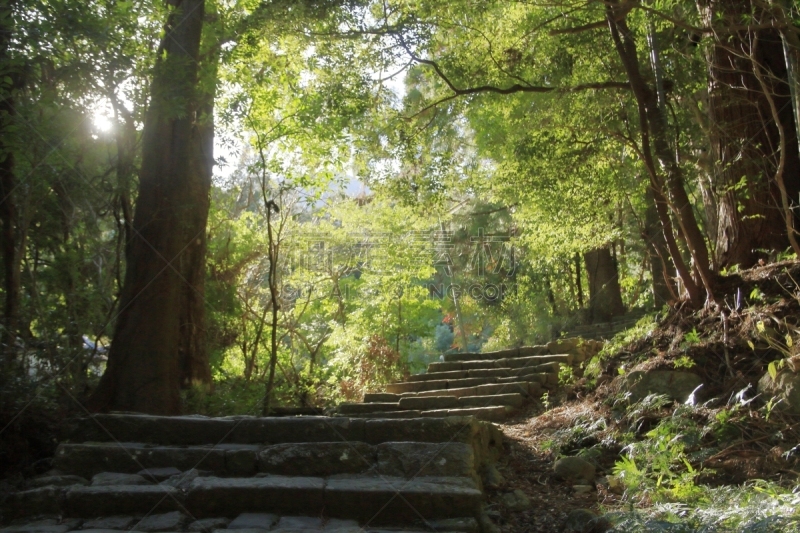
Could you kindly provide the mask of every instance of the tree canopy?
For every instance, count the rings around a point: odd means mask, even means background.
[[[719,306],[718,287],[727,272],[798,253],[795,210],[800,189],[798,145],[798,15],[796,6],[776,0],[469,2],[339,0],[298,2],[254,0],[86,1],[15,0],[0,7],[0,252],[3,264],[2,354],[10,375],[32,374],[62,383],[68,393],[91,408],[173,413],[189,408],[222,413],[229,393],[242,413],[288,406],[322,407],[420,369],[446,351],[475,351],[546,341],[583,323],[682,302],[697,308]]]

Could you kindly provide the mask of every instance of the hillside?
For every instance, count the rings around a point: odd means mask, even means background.
[[[636,326],[616,336],[586,368],[583,376],[564,379],[560,393],[502,427],[508,442],[506,459],[500,470],[506,481],[496,489],[494,500],[503,531],[555,531],[553,523],[563,523],[572,510],[589,509],[608,518],[615,531],[795,531],[798,527],[797,503],[798,449],[800,442],[800,408],[794,386],[800,379],[792,363],[800,332],[797,328],[800,295],[800,263],[791,261],[758,267],[725,277],[719,308],[696,311],[680,305],[643,318]],[[635,372],[651,373],[659,371],[695,373],[703,381],[693,404],[681,403],[667,396],[648,396],[632,402],[626,380]],[[583,494],[553,473],[553,462],[564,455],[584,457],[597,468],[595,484]],[[758,384],[773,363],[779,375],[791,381],[788,398],[774,398],[770,392],[759,392]],[[531,497],[530,509],[513,512],[503,505],[502,494],[518,487]]]

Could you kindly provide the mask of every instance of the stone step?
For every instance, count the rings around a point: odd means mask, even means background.
[[[49,511],[62,516],[85,518],[128,515],[147,515],[181,510],[196,518],[225,517],[232,518],[242,513],[272,513],[286,515],[326,516],[379,524],[406,525],[424,520],[436,520],[478,515],[482,494],[473,479],[468,478],[419,476],[415,478],[366,476],[308,477],[268,476],[251,478],[200,477],[194,480],[185,491],[161,485],[143,486],[124,485],[91,487],[53,488],[58,494],[50,502]],[[4,504],[5,516],[29,516],[39,510],[43,499],[41,494],[31,494],[42,489],[11,494]]]
[[[549,350],[546,346],[531,346],[500,350],[499,351],[479,353],[461,353],[445,354],[443,359],[447,362],[460,361],[499,359],[521,357],[545,355],[551,354]]]
[[[420,417],[420,410],[396,410],[394,411],[373,411],[356,414],[352,414],[346,415],[335,413],[335,416],[345,416],[366,418],[373,419],[412,419]]]
[[[453,409],[459,407],[459,399],[452,396],[442,395],[443,396],[411,397],[401,397],[398,403],[401,409],[427,410],[438,409]]]
[[[466,396],[458,398],[460,407],[478,407],[501,406],[506,406],[516,408],[522,407],[526,400],[526,397],[519,393],[510,393],[506,394],[502,394],[479,396]]]
[[[144,469],[151,469],[173,467],[180,471],[186,471],[194,468],[219,475],[247,475],[255,473],[255,458],[262,447],[249,445],[231,445],[183,447],[171,446],[156,446],[139,443],[63,443],[58,446],[53,461],[54,468],[66,474],[72,474],[90,478],[101,472],[136,473]]]
[[[75,421],[70,437],[70,442],[136,442],[140,443],[183,446],[229,444],[269,444],[315,442],[359,441],[374,444],[389,441],[439,442],[449,440],[458,430],[454,428],[461,422],[450,420],[431,420],[422,425],[409,425],[399,421],[380,420],[372,421],[361,418],[332,417],[247,417],[211,418],[190,416],[168,417],[128,414],[98,414]],[[475,423],[475,434],[487,428]]]
[[[372,527],[366,524],[362,528],[357,520],[303,516],[280,516],[270,513],[242,513],[233,520],[226,517],[218,517],[195,520],[184,513],[171,512],[152,514],[145,517],[131,516],[122,516],[85,520],[73,518],[59,518],[22,520],[10,526],[0,529],[0,533],[66,533],[70,531],[81,531],[85,533],[122,533],[133,527],[132,533],[163,531],[180,531],[184,529],[190,532],[205,533],[233,531],[245,532],[300,533],[325,532],[332,533],[428,533],[435,531],[462,533],[479,533],[480,528],[477,520],[472,517],[465,517],[440,520],[431,520],[410,529],[406,527]]]
[[[389,393],[379,392],[381,393],[365,393],[363,402],[368,403],[383,403],[381,402],[393,403],[399,401],[399,396]]]
[[[401,417],[409,419],[420,418],[437,418],[442,417],[465,416],[473,417],[478,420],[494,422],[500,422],[505,420],[516,411],[516,407],[504,405],[477,405],[475,406],[468,406],[451,409],[418,410],[381,412],[365,413],[359,416],[374,418],[399,418]]]
[[[573,360],[573,356],[569,354],[558,354],[556,355],[521,357],[517,358],[495,359],[478,359],[462,361],[446,362],[438,362],[430,363],[428,367],[428,373],[448,371],[456,371],[484,369],[513,368],[531,367],[546,364],[552,366],[555,364],[572,364]]]
[[[495,368],[466,370],[446,371],[437,371],[410,376],[408,381],[413,382],[439,380],[464,379],[469,378],[522,376],[539,373],[548,373],[557,372],[557,363],[545,363],[537,365],[526,366],[519,368]]]
[[[483,421],[500,422],[504,421],[517,410],[512,407],[501,405],[491,406],[469,407],[455,409],[422,411],[421,416],[426,417],[449,416],[471,416]]]
[[[445,395],[454,396],[459,398],[473,396],[482,396],[504,394],[520,394],[526,397],[540,397],[544,390],[538,382],[518,381],[519,382],[499,383],[493,383],[470,387],[458,388],[439,390],[404,393],[403,395],[422,397],[425,396],[436,396]]]
[[[549,383],[550,378],[545,375],[540,375],[539,371],[525,377],[511,376],[507,378],[493,377],[467,378],[463,379],[422,381],[393,383],[386,386],[387,390],[392,393],[401,394],[412,392],[418,393],[425,392],[443,390],[469,388],[489,384],[495,384],[510,380],[513,381],[528,381],[540,383]]]
[[[377,410],[388,411],[392,411],[401,409],[397,402],[376,402],[372,403],[343,403],[337,406],[338,413],[346,415],[351,414],[361,414]]]
[[[270,474],[290,476],[326,476],[375,472],[381,475],[406,475],[397,471],[393,463],[410,464],[433,449],[450,457],[446,467],[430,471],[425,475],[473,475],[477,467],[474,462],[474,452],[471,446],[461,442],[429,443],[414,443],[413,453],[404,443],[390,442],[374,445],[361,442],[316,442],[279,444],[236,450],[232,456],[229,449],[218,454],[216,449],[199,447],[187,448],[172,448],[131,444],[61,444],[56,452],[54,467],[67,474],[89,479],[102,472],[135,473],[142,470],[172,467],[180,472],[196,469],[220,476],[246,476]],[[158,480],[143,473],[144,478],[154,484]],[[410,457],[402,456],[405,452],[412,453]],[[467,470],[458,465],[470,465]]]

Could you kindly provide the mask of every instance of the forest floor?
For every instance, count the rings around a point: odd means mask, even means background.
[[[575,509],[589,509],[619,524],[621,516],[636,514],[639,526],[615,528],[615,531],[796,531],[800,524],[796,511],[800,441],[800,416],[782,411],[783,406],[758,393],[758,382],[771,366],[780,373],[798,369],[793,363],[800,360],[800,262],[781,262],[720,277],[716,306],[696,311],[680,304],[644,318],[633,328],[618,335],[585,369],[583,376],[566,376],[558,393],[501,426],[506,437],[506,453],[498,467],[506,482],[490,492],[491,515],[504,533],[561,531],[567,515]],[[630,403],[623,381],[631,371],[674,370],[695,373],[704,381],[695,404],[687,406],[658,397]],[[589,493],[577,493],[571,484],[558,479],[552,471],[555,459],[577,455],[595,464],[597,484]],[[520,488],[532,501],[529,509],[513,511],[503,505],[501,495]]]

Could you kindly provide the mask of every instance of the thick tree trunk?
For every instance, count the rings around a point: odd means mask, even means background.
[[[617,265],[611,254],[610,248],[607,246],[584,253],[584,259],[586,266],[589,289],[589,323],[607,322],[616,316],[624,315],[625,310],[621,295]]]
[[[11,62],[9,52],[13,30],[12,6],[14,2],[3,2],[0,8],[0,225],[0,251],[3,263],[3,289],[5,297],[3,312],[3,327],[0,340],[5,362],[9,365],[15,360],[15,344],[18,327],[20,296],[20,270],[21,248],[18,237],[18,216],[14,194],[17,184],[15,173],[14,148],[10,141],[15,137],[13,132],[15,112],[14,99],[13,95],[16,75],[11,69]]]
[[[193,133],[194,151],[191,163],[193,178],[186,192],[185,202],[181,207],[180,217],[183,222],[184,242],[188,243],[186,250],[181,256],[180,271],[182,276],[179,356],[181,375],[181,384],[184,388],[194,385],[211,386],[212,382],[205,333],[205,301],[204,294],[206,266],[205,261],[207,245],[206,226],[210,202],[210,190],[213,165],[213,144],[214,138],[213,113],[214,93],[201,95],[204,102],[198,110],[195,128]]]
[[[754,61],[770,74],[770,92],[779,110],[781,126],[791,137],[786,146],[784,175],[789,198],[795,199],[800,191],[800,162],[789,85],[774,80],[787,80],[787,69],[780,34],[775,30],[758,30],[759,50],[751,49],[755,34],[747,31],[731,32],[728,27],[744,24],[754,9],[751,0],[699,0],[698,6],[706,23],[717,29],[715,43],[709,54],[709,108],[712,156],[714,161],[715,188],[719,197],[716,250],[718,267],[737,264],[746,268],[755,264],[764,251],[780,251],[788,246],[788,242],[777,184],[772,182],[778,165],[780,146],[778,127],[772,119],[769,103],[754,73]],[[764,14],[763,9],[756,8],[754,12]]]
[[[126,273],[120,300],[120,309],[106,370],[97,389],[88,402],[89,409],[134,411],[158,414],[176,414],[180,412],[181,362],[179,356],[184,279],[181,261],[187,258],[186,252],[201,247],[204,229],[188,238],[194,223],[189,205],[198,198],[192,194],[197,188],[197,174],[188,162],[193,160],[197,139],[195,95],[197,76],[197,62],[204,15],[204,0],[178,0],[167,24],[166,34],[159,51],[151,89],[151,102],[145,120],[142,163],[139,180],[139,191],[133,221],[133,236],[128,248]]]

